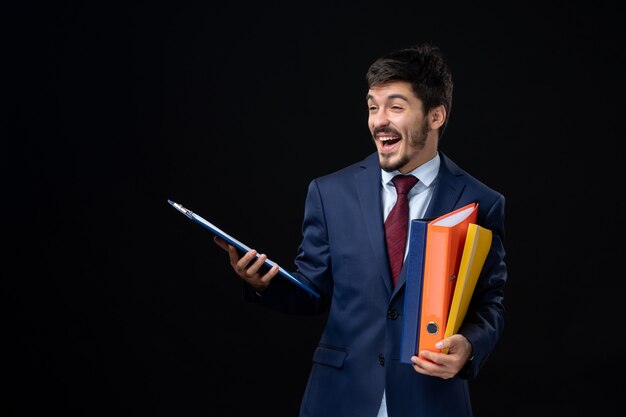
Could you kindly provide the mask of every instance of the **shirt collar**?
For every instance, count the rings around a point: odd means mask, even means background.
[[[440,165],[440,158],[439,153],[436,153],[435,157],[419,166],[405,175],[414,175],[418,180],[426,186],[430,186],[436,178]],[[382,180],[383,184],[390,184],[394,176],[401,174],[398,170],[390,172],[381,169],[382,175]]]

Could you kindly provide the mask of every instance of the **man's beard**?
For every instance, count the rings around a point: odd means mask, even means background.
[[[418,130],[410,132],[407,139],[409,147],[418,151],[422,150],[425,146],[430,129],[427,119],[424,119],[422,126]],[[409,163],[411,156],[407,153],[403,153],[399,159],[393,162],[388,159],[384,159],[380,161],[381,167],[384,171],[391,172],[396,171]]]

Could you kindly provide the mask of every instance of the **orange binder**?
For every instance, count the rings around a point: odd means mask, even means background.
[[[442,352],[434,346],[439,341],[443,339],[454,289],[469,225],[477,221],[478,203],[471,203],[432,220],[428,225],[424,269],[418,352],[426,350]]]
[[[476,224],[469,224],[468,229],[460,264],[457,280],[452,299],[444,337],[445,338],[457,333],[465,317],[479,276],[490,249],[492,240],[492,231]],[[448,353],[446,348],[443,352]]]

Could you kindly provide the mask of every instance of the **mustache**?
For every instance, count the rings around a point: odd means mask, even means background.
[[[380,127],[374,129],[373,134],[375,136],[381,133],[387,133],[394,134],[400,136],[402,135],[399,132],[392,128],[388,127]]]

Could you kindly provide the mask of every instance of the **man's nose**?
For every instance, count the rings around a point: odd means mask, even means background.
[[[386,113],[384,111],[380,111],[375,114],[371,115],[370,116],[370,122],[373,128],[377,128],[384,127],[389,125],[389,120],[387,117]]]

